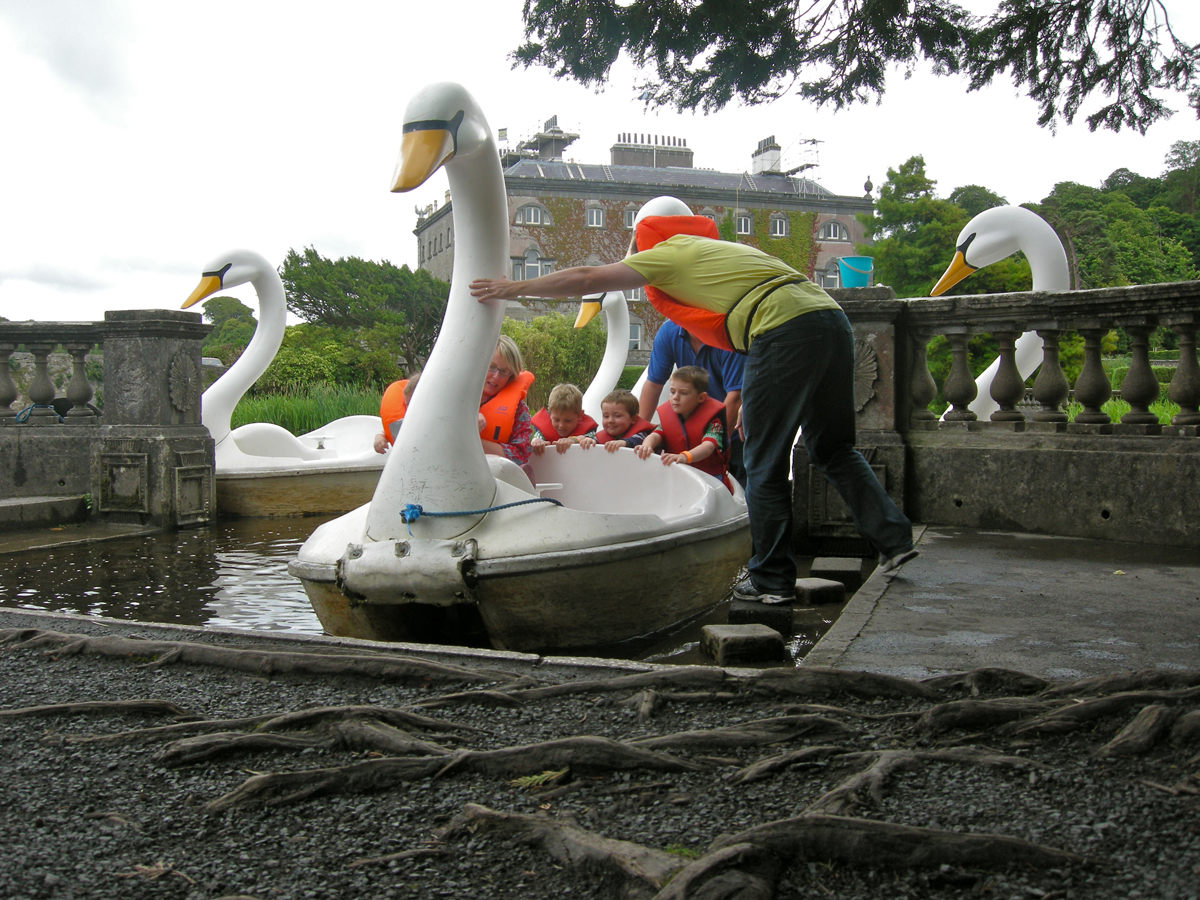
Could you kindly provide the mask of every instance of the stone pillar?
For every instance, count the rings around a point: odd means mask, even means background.
[[[1024,414],[1015,407],[1024,398],[1025,388],[1015,361],[1015,343],[1021,334],[1020,330],[1010,326],[997,328],[993,333],[999,344],[999,364],[990,387],[990,396],[1000,407],[989,416],[992,423],[1004,423],[1015,430],[1021,430],[1025,419]]]
[[[1149,411],[1149,406],[1158,400],[1160,389],[1149,360],[1148,338],[1155,325],[1140,318],[1136,323],[1121,319],[1117,321],[1131,338],[1131,361],[1129,369],[1121,384],[1121,396],[1131,407],[1130,411],[1121,417],[1120,428],[1114,428],[1115,433],[1161,434],[1161,427],[1156,414]]]
[[[970,370],[967,351],[970,334],[966,328],[946,328],[945,335],[951,347],[951,369],[943,386],[943,394],[952,407],[944,413],[943,420],[947,423],[969,423],[977,420],[977,414],[968,408],[978,395],[978,388]]]
[[[1198,325],[1191,315],[1165,322],[1179,338],[1179,357],[1177,369],[1169,387],[1169,399],[1180,406],[1180,411],[1172,420],[1172,425],[1191,429],[1192,435],[1200,424],[1200,368],[1196,353]],[[4,400],[0,394],[0,404]]]
[[[1112,396],[1111,384],[1101,362],[1101,341],[1109,330],[1104,324],[1089,324],[1079,326],[1078,331],[1085,339],[1084,364],[1075,387],[1075,400],[1083,405],[1083,410],[1077,414],[1069,429],[1073,432],[1111,433],[1111,419],[1101,408]]]
[[[1069,395],[1069,385],[1062,368],[1059,356],[1059,341],[1063,330],[1055,327],[1037,327],[1036,332],[1043,341],[1043,359],[1033,385],[1033,397],[1042,406],[1033,416],[1034,423],[1053,426],[1056,430],[1067,422],[1067,415],[1061,407]]]
[[[200,314],[181,311],[137,310],[106,312],[104,346],[105,406],[92,475],[96,514],[108,520],[172,528],[209,522],[215,518],[214,443],[200,420],[200,346],[211,327],[202,323]]]
[[[11,404],[16,400],[18,393],[16,386],[11,377],[9,363],[12,353],[16,351],[18,344],[5,342],[0,344],[0,425],[11,424],[15,418],[18,411],[11,409]]]

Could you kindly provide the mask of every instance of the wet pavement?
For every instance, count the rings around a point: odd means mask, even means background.
[[[804,665],[825,665],[915,678],[988,666],[1006,667],[1056,681],[1145,669],[1182,670],[1200,668],[1200,551],[1149,545],[944,527],[918,528],[917,549],[922,553],[889,585],[875,572],[848,603],[840,618],[807,656]]]

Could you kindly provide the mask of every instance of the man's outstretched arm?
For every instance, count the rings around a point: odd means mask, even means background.
[[[527,296],[554,298],[574,297],[610,291],[632,290],[643,286],[647,283],[645,278],[629,266],[619,262],[603,266],[589,266],[564,269],[531,279],[515,282],[506,278],[492,279],[477,279],[470,284],[471,295],[480,301],[497,299],[508,300]]]

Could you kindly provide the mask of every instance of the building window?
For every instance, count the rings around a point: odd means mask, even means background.
[[[516,281],[532,279],[553,272],[555,264],[554,260],[541,258],[536,249],[530,249],[524,257],[512,259],[512,280]]]
[[[640,287],[625,292],[627,296],[626,299],[630,301],[645,301],[646,298],[644,288]]]
[[[850,240],[849,235],[846,229],[841,223],[834,221],[829,221],[821,224],[818,229],[817,239],[824,241],[838,241],[847,242]]]
[[[528,205],[518,209],[516,213],[515,220],[516,224],[537,225],[549,225],[549,217],[540,206],[532,205]]]
[[[636,209],[630,208],[624,210],[624,227],[627,229],[633,229],[636,215]]]
[[[736,234],[741,235],[751,235],[751,217],[744,215],[738,215],[736,218]]]
[[[641,341],[643,330],[642,323],[630,322],[630,337],[629,350],[633,351],[642,350]]]
[[[819,286],[823,288],[840,288],[840,273],[836,260],[830,263],[826,270],[814,272],[815,278]]]
[[[787,236],[788,228],[788,223],[787,219],[781,216],[773,216],[770,220],[770,236],[776,238],[783,238]]]
[[[587,227],[592,227],[599,228],[604,226],[604,209],[597,207],[590,207],[586,209]]]
[[[716,217],[714,213],[705,212],[700,214],[704,217],[715,223],[716,223]]]

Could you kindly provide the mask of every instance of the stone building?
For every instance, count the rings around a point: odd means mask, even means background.
[[[729,173],[694,167],[693,150],[680,137],[623,133],[611,147],[609,164],[581,163],[564,156],[564,150],[579,137],[560,128],[554,116],[537,135],[501,152],[510,218],[510,277],[519,281],[568,266],[609,264],[625,257],[636,211],[649,199],[666,193],[681,198],[698,214],[713,218],[723,239],[753,244],[780,258],[826,287],[839,287],[838,257],[855,255],[855,245],[864,242],[863,228],[855,216],[872,211],[869,181],[866,196],[840,196],[798,173],[807,167],[783,171],[781,148],[772,137],[757,142],[747,172]],[[451,277],[454,242],[453,210],[448,191],[445,202],[417,212],[418,265],[445,281]],[[631,298],[631,362],[644,362],[659,318],[638,293]],[[549,304],[523,301],[510,303],[509,316],[527,319],[547,309]]]

